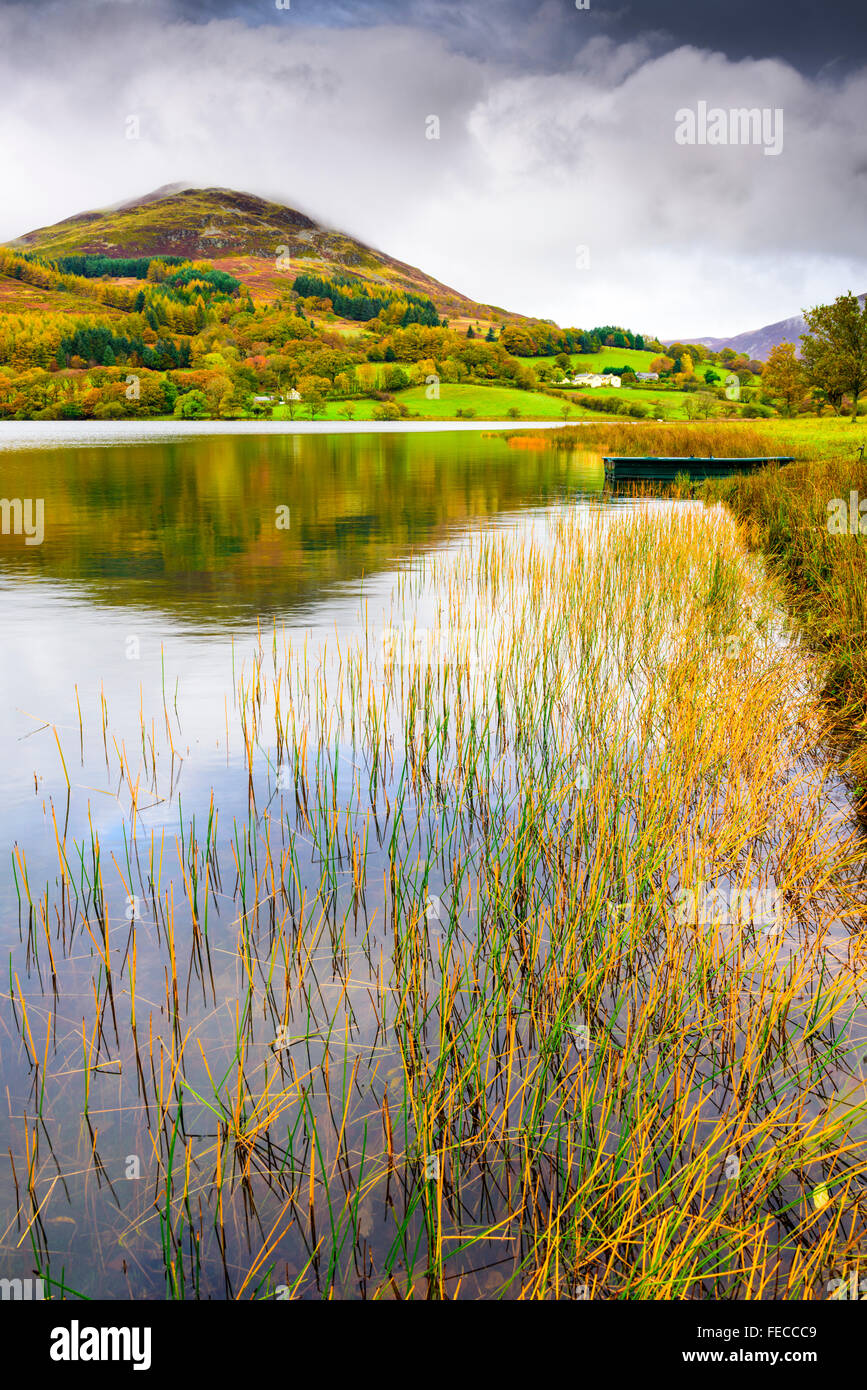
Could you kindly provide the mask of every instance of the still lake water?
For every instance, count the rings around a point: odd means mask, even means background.
[[[424,1172],[391,1177],[391,1126],[406,1124],[412,1104],[399,1105],[406,1061],[391,1001],[416,988],[389,930],[387,875],[393,871],[397,797],[403,814],[400,726],[356,684],[351,644],[377,641],[395,592],[425,597],[428,570],[505,531],[542,539],[547,521],[565,512],[614,518],[629,501],[604,498],[601,457],[547,447],[542,435],[520,448],[476,429],[312,428],[9,425],[0,434],[0,496],[44,501],[43,543],[0,534],[0,598],[3,800],[0,810],[0,944],[9,975],[0,1042],[14,1173],[2,1170],[0,1276],[38,1275],[88,1297],[263,1297],[282,1285],[304,1296],[401,1296],[417,1284],[426,1229]],[[467,1296],[498,1295],[509,1272],[495,1234],[461,1256],[465,1234],[491,1224],[521,1163],[507,1154],[499,1174],[465,1174],[450,1228],[460,1248],[451,1265]],[[285,728],[311,724],[310,746],[269,744],[260,696],[287,645],[293,653],[293,678],[278,677]],[[402,874],[443,846],[430,804],[399,846]],[[326,698],[337,660],[339,677],[371,719],[356,740]],[[456,807],[448,854],[475,837],[474,812]],[[364,1177],[389,1148],[385,1202]],[[287,1207],[296,1223],[269,1246],[269,1231]],[[284,965],[291,1026],[282,1038]],[[394,948],[399,989],[382,972]],[[353,888],[363,854],[368,895]],[[471,628],[479,614],[457,614]]]
[[[74,950],[62,965],[61,1002],[39,999],[44,981],[22,937],[21,897],[24,874],[54,914],[57,867],[55,825],[70,853],[98,837],[107,900],[122,927],[130,916],[113,869],[124,871],[133,834],[155,834],[167,845],[207,820],[211,789],[217,786],[222,825],[245,822],[246,784],[240,776],[233,687],[263,633],[291,644],[356,638],[364,611],[374,619],[398,577],[427,555],[452,553],[479,531],[532,526],[553,509],[578,499],[595,508],[601,501],[603,470],[599,456],[538,447],[516,448],[475,428],[378,428],[192,426],[156,423],[139,427],[13,424],[0,432],[0,495],[44,503],[44,540],[28,546],[22,535],[0,535],[0,630],[2,637],[0,756],[4,770],[0,943],[29,999],[32,1027],[52,1032],[45,1111],[52,1132],[37,1169],[54,1153],[65,1172],[84,1172],[94,1130],[99,1133],[98,1155],[116,1179],[130,1153],[147,1155],[147,1134],[117,1120],[136,1098],[133,1072],[123,1092],[112,1070],[119,1047],[91,1077],[90,1106],[98,1115],[81,1148],[81,1019],[93,1011],[89,960],[77,976]],[[107,1257],[91,1258],[105,1238],[104,1220],[92,1220],[88,1182],[69,1181],[62,1206],[46,1218],[38,1260],[20,1264],[37,1228],[4,1246],[3,1274],[41,1273],[90,1296],[165,1295],[166,1272],[146,1241],[135,1253],[133,1271],[112,1252],[130,1241],[129,1228],[110,1232]],[[168,787],[140,798],[134,825],[119,768],[141,756],[142,730],[167,709],[179,757],[171,761]],[[27,1120],[34,1121],[33,1071],[22,1048],[10,1042],[6,1020],[3,1077],[13,1096],[10,1140],[19,1168],[28,1149]],[[139,986],[150,1004],[160,995],[159,949],[147,960],[156,918],[135,898],[140,925]],[[218,1298],[239,1287],[235,1269],[215,1280],[208,1274],[195,1289]],[[216,956],[216,997],[241,997],[241,980],[221,974]],[[4,1226],[18,1203],[4,1173]],[[288,527],[275,524],[281,508],[288,508]],[[86,875],[80,853],[71,878]],[[43,1173],[40,1202],[54,1176]]]
[[[54,741],[51,726],[78,733],[76,686],[85,724],[104,696],[116,726],[137,727],[140,707],[176,690],[201,744],[207,730],[224,727],[222,693],[236,653],[275,622],[288,631],[351,632],[357,628],[359,605],[417,554],[459,545],[461,537],[485,527],[519,526],[528,515],[578,497],[601,501],[603,470],[599,456],[543,448],[519,449],[475,431],[359,432],[251,430],[236,426],[183,429],[157,422],[139,429],[91,426],[68,429],[30,424],[8,426],[0,434],[0,496],[44,500],[45,536],[42,545],[27,545],[23,535],[0,535],[0,624],[4,650],[0,694],[7,716],[0,734],[0,754],[6,774],[5,825],[20,827],[33,817],[34,751]],[[288,528],[277,529],[277,508],[288,508]]]

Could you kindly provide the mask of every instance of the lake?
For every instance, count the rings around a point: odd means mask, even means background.
[[[102,690],[119,726],[138,720],[141,688],[161,695],[164,679],[179,686],[196,722],[208,718],[215,680],[222,685],[236,649],[276,622],[296,630],[353,630],[360,598],[419,554],[451,546],[479,527],[516,525],[524,515],[578,496],[600,499],[604,472],[597,456],[510,448],[500,439],[483,439],[479,430],[358,431],[271,427],[253,432],[242,426],[177,427],[153,422],[142,427],[13,425],[0,433],[0,490],[5,498],[44,499],[45,535],[42,545],[27,545],[25,535],[0,534],[0,566],[5,660],[2,681],[3,707],[12,712],[0,736],[0,754],[17,794],[32,786],[31,736],[40,723],[78,729],[75,688],[83,711],[99,711]],[[288,526],[278,529],[278,508],[288,508]],[[35,810],[27,797],[12,821]]]
[[[68,426],[8,425],[0,436],[2,497],[42,502],[43,538],[0,534],[0,627],[3,637],[2,946],[9,963],[2,1027],[10,1164],[2,1169],[3,1275],[45,1277],[53,1295],[154,1298],[548,1296],[550,1250],[557,1248],[556,1296],[584,1297],[605,1264],[575,1212],[621,1210],[619,1153],[655,1211],[663,1191],[643,1115],[669,1115],[671,1077],[706,1077],[707,1107],[676,1139],[698,1172],[736,1152],[729,1069],[750,1055],[754,1002],[771,983],[785,1044],[753,1076],[751,1162],[770,1164],[778,1128],[830,1124],[859,1080],[839,1049],[864,1031],[848,949],[861,887],[856,831],[831,754],[821,753],[807,661],[770,598],[747,632],[734,610],[747,587],[760,608],[764,585],[723,514],[689,503],[641,503],[604,494],[601,457],[533,442],[520,448],[477,428]],[[732,884],[787,895],[787,932],[727,918],[688,946],[659,931],[660,912],[708,854],[707,879],[732,900]],[[804,1154],[755,1200],[754,1224],[785,1201],[815,1212]],[[737,1241],[695,1280],[696,1297],[742,1292]],[[802,1278],[783,1223],[761,1257],[786,1280]],[[781,1119],[760,1097],[809,1068]],[[780,704],[754,716],[744,695],[764,672]],[[630,1050],[639,1044],[660,1071],[649,1092]],[[808,1022],[841,1013],[831,1050]],[[610,1097],[626,1088],[635,1105],[609,1124]],[[742,631],[742,670],[719,654]],[[609,1060],[588,1077],[588,1038]],[[543,1236],[552,1208],[564,1213],[562,1230]],[[743,998],[737,1028],[722,1003]],[[852,1235],[839,1211],[834,1239]],[[604,1181],[586,1155],[606,1158]]]

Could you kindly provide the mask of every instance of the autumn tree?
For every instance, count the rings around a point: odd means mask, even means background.
[[[218,405],[219,418],[239,418],[253,411],[253,396],[244,380],[236,380],[220,397]]]
[[[801,339],[804,364],[810,384],[824,389],[828,394],[845,391],[851,396],[853,423],[857,415],[858,397],[867,385],[867,303],[862,306],[858,298],[849,293],[839,297],[830,305],[819,306],[805,312],[808,331]]]
[[[765,392],[773,397],[783,398],[786,413],[791,413],[799,400],[803,397],[806,385],[804,367],[797,357],[795,343],[783,342],[774,346],[769,353],[762,379],[763,388]]]
[[[177,417],[184,419],[200,419],[207,418],[209,413],[209,404],[207,398],[201,390],[193,390],[178,396],[173,413]]]
[[[327,379],[332,385],[336,376],[348,363],[348,357],[343,353],[327,349],[324,351],[317,353],[311,364],[315,374]]]

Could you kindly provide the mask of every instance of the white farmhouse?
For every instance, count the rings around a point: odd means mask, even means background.
[[[288,401],[300,401],[302,398],[299,392],[295,389],[291,389],[284,394],[277,396],[270,394],[253,396],[254,402],[260,404],[273,404],[277,403],[284,404]]]
[[[584,386],[593,389],[604,386],[620,388],[621,384],[621,376],[602,373],[580,373],[569,379],[563,379],[562,385]]]

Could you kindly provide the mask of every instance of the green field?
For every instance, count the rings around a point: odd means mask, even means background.
[[[455,418],[457,410],[472,410],[479,420],[506,419],[510,407],[519,410],[521,419],[560,419],[563,405],[569,403],[567,399],[508,387],[442,383],[439,399],[428,400],[425,386],[416,386],[394,393],[394,400],[406,406],[414,416],[436,420]],[[577,387],[574,393],[642,402],[652,415],[668,419],[686,419],[684,393],[674,391],[662,393],[641,389],[607,388],[587,389],[583,393]],[[352,399],[355,420],[371,420],[381,403],[372,399]],[[338,421],[345,418],[340,413],[345,404],[344,400],[330,400],[317,419]],[[572,405],[570,419],[611,419],[607,413]],[[290,419],[288,408],[277,406],[272,414],[274,419]],[[296,410],[294,419],[304,420],[309,418],[301,403]]]
[[[646,407],[654,418],[687,419],[685,407],[686,393],[674,390],[661,392],[639,388],[613,387],[583,388],[578,386],[563,395],[575,394],[603,398],[613,397],[631,402],[639,402]]]
[[[751,423],[770,433],[780,453],[792,453],[799,457],[815,459],[822,458],[838,458],[849,455],[854,458],[861,445],[867,446],[867,416],[861,416],[854,425],[850,418],[808,416],[795,419],[774,418]]]
[[[485,420],[506,419],[508,410],[514,408],[520,411],[522,419],[560,419],[564,400],[540,393],[504,387],[442,383],[439,400],[428,400],[425,386],[416,386],[394,393],[395,401],[405,405],[413,416],[435,420],[455,418],[457,410],[474,410],[476,419]],[[352,399],[355,420],[371,420],[381,403],[371,399]],[[340,412],[346,402],[332,399],[317,419],[338,421],[344,419]],[[600,418],[599,412],[585,411],[573,406],[570,418]],[[290,419],[288,408],[279,406],[274,408],[273,419]],[[309,418],[301,403],[295,413],[295,419],[304,420]]]
[[[514,407],[521,412],[521,419],[559,419],[565,399],[508,387],[442,383],[439,400],[427,400],[425,387],[417,386],[395,393],[395,400],[406,406],[413,416],[437,420],[454,418],[457,410],[473,410],[478,420],[506,419],[509,408]],[[779,451],[800,452],[808,446],[816,457],[827,457],[865,442],[867,417],[861,417],[854,428],[849,418],[811,417],[790,420],[777,418],[760,421],[762,428],[772,429],[779,440]],[[649,410],[648,421],[659,417],[673,421],[685,421],[687,393],[676,391],[657,392],[643,388],[577,388],[571,393],[597,397],[612,397],[642,403]],[[355,420],[371,420],[381,403],[367,398],[352,400]],[[570,420],[586,419],[609,420],[624,418],[573,406]],[[317,420],[342,421],[343,400],[330,400]],[[282,420],[290,419],[287,407],[275,407],[272,418]],[[305,420],[309,418],[302,404],[295,412],[295,419]]]
[[[652,351],[607,348],[595,355],[570,354],[572,369],[591,372],[606,372],[612,367],[630,367],[637,372],[650,371],[652,362],[660,355]],[[695,364],[695,375],[702,381],[705,369],[710,367],[718,374],[721,380],[725,377],[727,368],[719,364],[701,362]],[[534,357],[521,360],[536,366],[545,365],[551,366],[555,360],[551,357]],[[750,380],[754,383],[759,379],[753,376]]]
[[[523,418],[559,419],[563,401],[541,393],[497,386],[483,386],[475,384],[444,384],[440,386],[440,399],[428,400],[425,386],[411,387],[395,394],[395,398],[411,410],[431,419],[453,418],[457,409],[473,409],[479,418],[503,419],[510,408],[518,408]]]
[[[659,354],[655,352],[626,349],[607,348],[600,352],[592,355],[573,354],[569,355],[573,367],[581,371],[604,372],[611,366],[629,366],[635,371],[650,371],[650,364]],[[528,357],[519,359],[535,366],[542,365],[553,365],[554,357]]]
[[[319,421],[345,421],[347,417],[339,413],[348,403],[354,410],[354,420],[372,420],[375,411],[382,403],[374,399],[354,398],[349,401],[342,399],[335,399],[327,401],[322,412],[318,413],[315,418]],[[293,418],[286,406],[275,406],[271,418],[277,420],[288,420],[292,418],[299,421],[305,421],[311,419],[302,402],[297,405]]]

